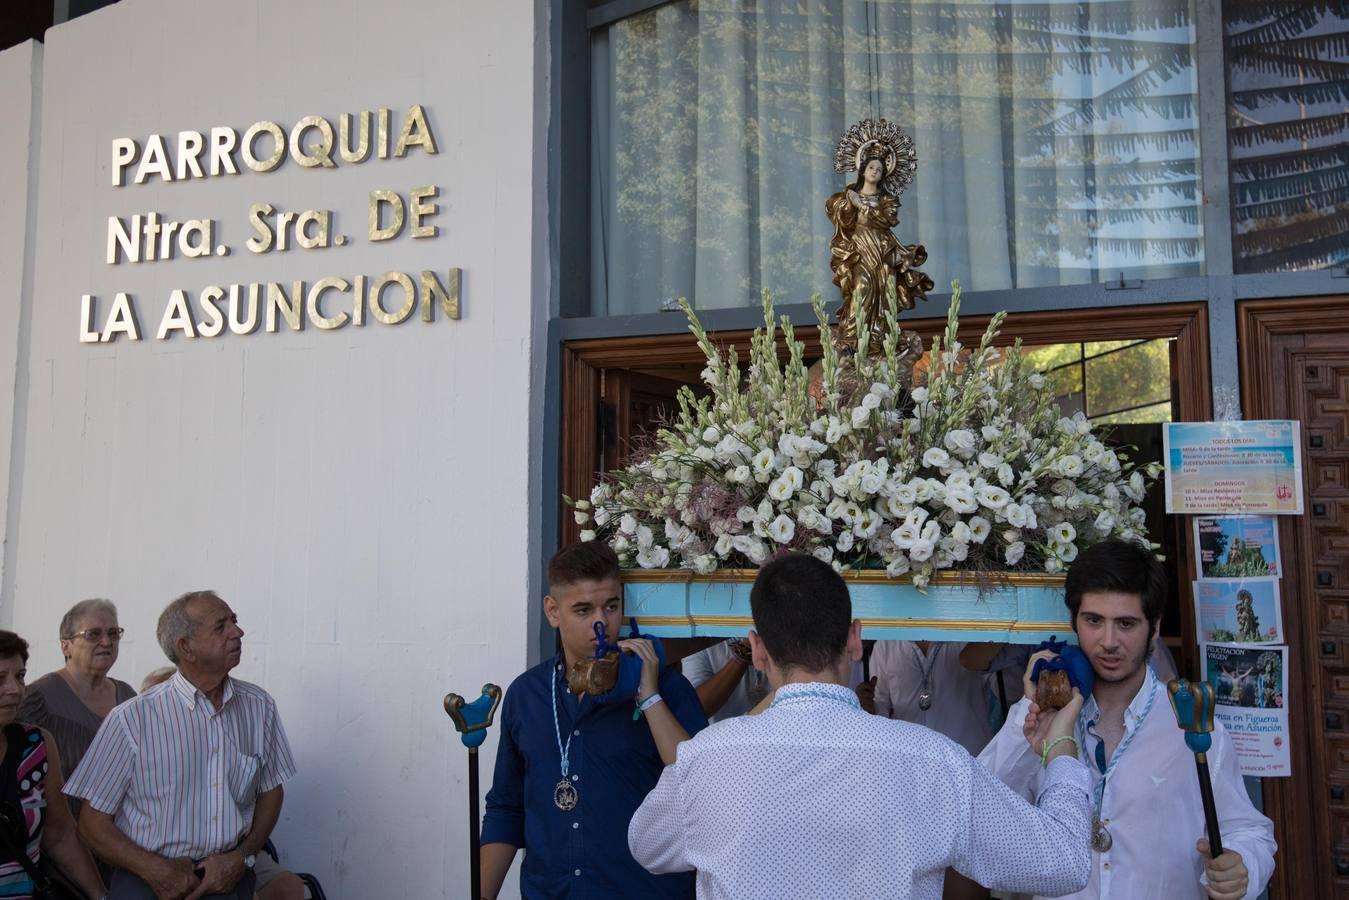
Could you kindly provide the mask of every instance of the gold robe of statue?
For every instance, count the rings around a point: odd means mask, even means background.
[[[928,259],[923,245],[903,245],[891,231],[898,223],[899,199],[877,185],[875,193],[868,195],[858,189],[869,180],[864,173],[855,185],[829,196],[825,210],[835,229],[830,245],[833,281],[841,290],[843,301],[838,314],[837,343],[856,349],[857,341],[853,310],[855,292],[860,288],[862,292],[858,299],[865,310],[870,353],[878,352],[885,327],[886,292],[889,279],[894,278],[899,310],[911,309],[935,285],[931,278],[916,269]]]

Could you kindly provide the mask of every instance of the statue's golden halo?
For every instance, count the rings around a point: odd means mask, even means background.
[[[837,173],[858,172],[867,158],[876,157],[884,161],[885,175],[881,182],[884,190],[893,195],[899,195],[914,179],[918,163],[916,149],[912,139],[903,129],[885,119],[874,120],[867,118],[851,126],[839,140],[835,153],[834,168]]]

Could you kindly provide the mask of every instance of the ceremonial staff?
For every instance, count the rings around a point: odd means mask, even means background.
[[[481,878],[479,845],[480,841],[479,820],[479,770],[478,749],[484,741],[502,696],[502,691],[498,686],[490,683],[483,686],[481,696],[471,703],[466,703],[460,695],[453,693],[446,695],[444,702],[445,710],[452,720],[469,754],[469,778],[470,854],[471,898],[481,897]]]
[[[1211,857],[1215,859],[1223,853],[1210,775],[1206,755],[1212,744],[1211,732],[1214,726],[1214,694],[1212,685],[1207,682],[1192,683],[1183,679],[1168,682],[1170,699],[1179,725],[1185,732],[1185,744],[1194,753],[1205,818]]]

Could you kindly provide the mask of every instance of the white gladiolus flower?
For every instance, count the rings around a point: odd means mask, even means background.
[[[596,532],[593,530],[581,530],[579,537],[580,541],[585,542],[589,542],[596,539]]]
[[[1019,540],[1008,545],[1004,553],[1004,560],[1007,565],[1012,566],[1018,564],[1024,556],[1025,550],[1025,544]]]
[[[914,543],[908,552],[909,558],[914,562],[923,562],[931,558],[935,548],[932,541],[920,539]]]
[[[1084,470],[1083,462],[1080,456],[1074,454],[1070,454],[1060,458],[1055,462],[1054,467],[1055,471],[1064,476],[1070,478],[1080,476]]]
[[[650,569],[655,568],[662,568],[668,565],[670,557],[669,551],[664,547],[655,546],[644,548],[639,548],[636,558],[639,567]]]
[[[1010,496],[1006,490],[998,486],[985,484],[978,489],[977,495],[980,504],[991,509],[1002,509],[1010,502]]]
[[[1074,542],[1077,536],[1076,530],[1072,524],[1068,522],[1061,522],[1053,527],[1050,531],[1050,535],[1053,540],[1058,543],[1067,544]]]
[[[787,514],[780,514],[768,527],[768,534],[779,544],[788,544],[795,536],[796,524]]]
[[[944,443],[947,449],[965,459],[972,455],[975,444],[975,437],[973,433],[964,429],[953,429],[944,436]]]
[[[931,447],[926,450],[923,457],[923,465],[939,468],[949,466],[950,462],[950,457],[946,450],[936,447]]]
[[[619,526],[619,531],[624,534],[631,535],[637,531],[637,522],[635,518],[632,514],[628,513],[623,515],[620,519]]]
[[[991,532],[991,524],[989,520],[980,516],[974,516],[969,521],[968,526],[970,533],[971,540],[976,543],[983,543]]]

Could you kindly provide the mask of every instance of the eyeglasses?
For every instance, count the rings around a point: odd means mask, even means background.
[[[94,644],[101,642],[105,636],[114,642],[119,642],[127,629],[121,627],[105,628],[90,628],[73,634],[69,639],[82,639],[89,643]]]

